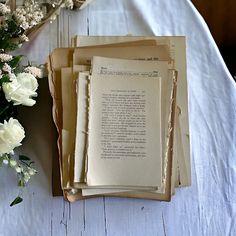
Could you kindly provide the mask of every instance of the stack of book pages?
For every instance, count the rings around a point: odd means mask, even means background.
[[[72,48],[57,48],[49,56],[48,60],[49,82],[50,91],[53,99],[53,117],[58,133],[58,155],[54,155],[53,166],[53,195],[59,195],[61,189],[65,198],[72,202],[76,200],[97,196],[129,197],[170,201],[176,187],[189,186],[191,182],[190,163],[187,84],[186,71],[186,49],[184,37],[139,37],[127,36],[123,37],[107,36],[77,36],[72,39]]]

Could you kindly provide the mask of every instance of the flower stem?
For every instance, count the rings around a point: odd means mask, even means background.
[[[10,105],[8,105],[0,111],[0,117],[9,107],[10,109]]]

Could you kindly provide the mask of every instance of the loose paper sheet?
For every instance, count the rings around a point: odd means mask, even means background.
[[[91,76],[90,98],[89,131],[88,161],[87,184],[91,186],[100,186],[107,185],[119,186],[156,187],[161,185],[162,181],[162,172],[161,127],[161,102],[160,104],[161,80],[157,76],[149,79],[136,79],[128,77],[117,78],[104,76]]]
[[[123,45],[125,46],[113,47],[109,46],[107,47],[81,48],[76,48],[74,52],[74,56],[73,60],[75,64],[90,64],[92,57],[96,55],[99,56],[115,58],[128,59],[142,59],[147,60],[145,59],[154,60],[163,60],[167,61],[170,60],[168,47],[163,45],[147,46],[133,46]]]
[[[166,143],[165,142],[165,127],[166,114],[168,114],[168,111],[166,111],[166,101],[170,98],[166,96],[167,94],[167,86],[169,75],[169,70],[173,68],[173,64],[167,61],[163,61],[135,60],[120,59],[114,58],[109,58],[94,56],[92,62],[92,75],[107,75],[111,76],[115,75],[122,75],[137,76],[145,78],[150,78],[154,76],[159,76],[162,78],[161,89],[161,113],[162,127],[161,125],[162,133],[162,144]]]
[[[161,93],[161,117],[162,123],[161,127],[162,133],[162,171],[164,168],[163,164],[165,163],[164,159],[165,155],[166,144],[166,138],[167,134],[165,134],[165,129],[167,129],[168,125],[166,122],[166,113],[168,117],[169,109],[169,105],[166,104],[166,101],[170,99],[170,95],[167,94],[167,86],[169,78],[168,79],[169,73],[168,75],[169,70],[173,65],[167,61],[154,61],[132,60],[99,57],[95,56],[92,61],[92,75],[107,75],[111,76],[115,75],[128,75],[133,77],[138,76],[142,78],[149,78],[155,76],[159,76],[162,78]],[[83,195],[88,195],[96,193],[99,194],[103,193],[102,189],[97,189],[97,193],[95,189],[84,189],[82,191]],[[158,191],[161,192],[163,188],[162,186],[158,186]],[[111,189],[110,192],[117,192],[117,189]],[[108,192],[107,188],[105,191]],[[167,105],[167,110],[165,109]]]
[[[74,95],[72,71],[72,68],[62,68],[61,71],[61,81],[62,87],[61,85],[62,91],[61,89],[62,99],[62,111],[63,109],[62,116],[62,145],[62,155],[63,179],[63,185],[67,188],[71,187],[70,186],[71,161],[74,158],[69,158],[75,154],[72,152],[74,145],[74,141],[73,137],[74,129],[76,122],[75,117],[70,115],[75,113],[75,108],[73,105]]]
[[[74,177],[74,181],[77,182],[83,182],[85,169],[85,157],[87,150],[87,139],[88,117],[88,82],[89,84],[88,77],[89,73],[84,72],[80,72],[78,78],[76,85],[77,83],[77,123],[76,127],[75,146],[75,156]]]

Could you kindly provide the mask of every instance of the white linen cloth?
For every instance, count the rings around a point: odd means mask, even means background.
[[[41,89],[38,106],[27,118],[23,118],[23,122],[26,127],[28,137],[22,150],[34,159],[38,166],[39,172],[30,185],[23,204],[10,209],[7,205],[17,191],[13,182],[15,178],[1,171],[0,185],[2,190],[0,196],[0,235],[79,235],[172,235],[176,236],[191,235],[236,235],[236,106],[236,86],[204,21],[190,1],[186,0],[96,0],[80,12],[62,14],[63,22],[69,17],[69,22],[73,27],[69,34],[112,35],[185,35],[187,42],[187,63],[189,106],[192,176],[192,186],[178,190],[170,203],[130,199],[108,198],[81,201],[71,205],[63,202],[62,198],[54,198],[50,197],[51,173],[51,148],[53,141],[50,134],[52,125],[50,115],[49,93],[44,85]],[[25,50],[31,56],[31,60],[44,61],[49,51],[57,45],[51,41],[48,47],[46,40],[56,33],[55,24],[46,28]],[[67,26],[64,22],[61,27],[65,32]],[[80,19],[79,25],[75,20]],[[28,115],[22,113],[22,117]],[[37,53],[32,51],[37,49]]]

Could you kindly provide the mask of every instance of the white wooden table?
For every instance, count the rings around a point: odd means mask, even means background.
[[[64,201],[61,197],[53,198],[51,192],[51,173],[52,147],[55,143],[53,124],[51,116],[51,101],[46,80],[40,82],[38,102],[34,108],[25,108],[20,111],[19,119],[26,129],[27,137],[20,152],[30,156],[35,162],[39,173],[33,178],[24,194],[24,202],[12,208],[8,205],[18,193],[15,176],[5,170],[0,170],[0,236],[57,236],[98,235],[120,236],[183,235],[236,235],[235,217],[236,211],[236,176],[235,119],[236,91],[235,86],[204,22],[188,0],[144,0],[96,0],[91,5],[79,12],[63,11],[57,21],[50,24],[32,41],[24,47],[22,51],[27,54],[30,60],[39,64],[45,62],[47,55],[57,46],[68,46],[70,37],[77,34],[82,35],[187,35],[188,78],[189,82],[191,143],[192,155],[192,186],[188,188],[177,190],[176,195],[170,203],[145,200],[110,198],[99,198],[80,201],[72,204]]]

